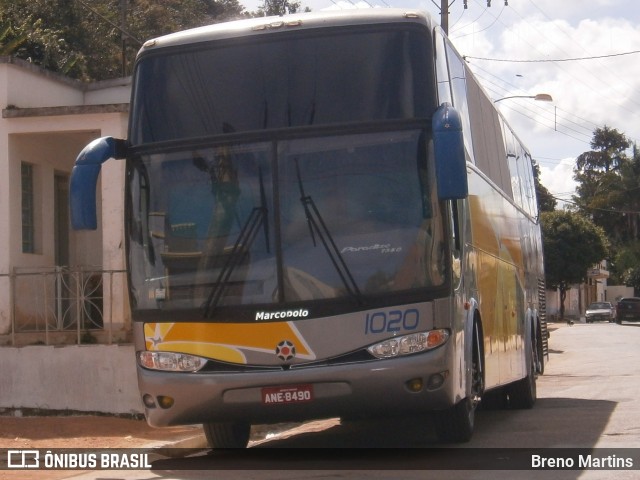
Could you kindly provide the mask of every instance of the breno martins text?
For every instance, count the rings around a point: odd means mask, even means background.
[[[580,454],[575,457],[571,456],[565,457],[549,457],[541,455],[531,455],[531,468],[536,469],[629,469],[634,467],[633,458],[625,457],[619,457],[615,455],[602,456]]]

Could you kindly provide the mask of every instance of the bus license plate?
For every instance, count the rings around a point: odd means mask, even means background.
[[[266,387],[262,388],[262,398],[263,404],[288,404],[309,402],[313,400],[313,385],[307,385],[282,386],[276,387]]]

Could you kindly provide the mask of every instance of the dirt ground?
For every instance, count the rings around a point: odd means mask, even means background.
[[[98,415],[83,415],[17,416],[11,412],[0,414],[0,449],[44,449],[85,448],[105,449],[112,448],[145,448],[177,445],[183,448],[199,448],[205,443],[201,426],[150,428],[144,420],[140,420]],[[253,427],[250,444],[258,444],[275,435],[285,437],[301,431],[306,432],[313,431],[317,428],[326,428],[326,420],[302,425],[296,424],[258,425]],[[33,472],[22,470],[0,470],[0,480],[24,480],[28,479],[47,480],[60,480],[82,471],[40,470]],[[96,478],[114,478],[103,473],[96,471]],[[332,419],[328,424],[339,424],[339,419]],[[187,444],[181,442],[188,439],[196,440]]]
[[[22,449],[29,448],[133,448],[145,447],[153,443],[173,440],[197,435],[201,430],[195,427],[174,427],[158,429],[149,427],[145,421],[106,416],[34,417],[24,417],[0,416],[0,448]]]
[[[28,417],[0,416],[0,449],[23,449],[38,448],[42,449],[87,448],[105,449],[110,448],[139,448],[166,445],[176,441],[201,435],[202,430],[198,427],[173,427],[158,429],[149,427],[145,421],[107,416],[88,416],[32,416]],[[0,480],[22,480],[26,479],[57,480],[69,477],[71,473],[81,473],[57,470],[30,472],[22,470],[0,470]]]

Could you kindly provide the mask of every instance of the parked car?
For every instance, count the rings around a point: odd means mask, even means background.
[[[614,308],[610,302],[594,302],[587,307],[585,316],[587,323],[592,323],[595,321],[603,321],[614,322]]]
[[[640,321],[640,298],[636,297],[627,297],[619,300],[617,304],[616,311],[616,323],[620,323],[623,321]]]

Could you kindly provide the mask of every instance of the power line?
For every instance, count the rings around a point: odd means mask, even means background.
[[[640,53],[640,50],[633,50],[635,51],[624,52],[604,55],[558,59],[532,59],[528,60],[520,59],[505,59],[485,57],[479,57],[468,55],[463,55],[463,59],[471,59],[489,61],[511,63],[548,63],[565,62],[587,60],[592,60],[615,57],[630,55]]]
[[[577,130],[567,125],[561,123],[557,124],[555,116],[550,116],[550,114],[543,109],[534,110],[528,107],[520,106],[521,110],[519,110],[508,105],[503,105],[504,108],[511,110],[541,125],[546,128],[553,130],[562,135],[568,136],[573,139],[584,143],[589,144],[592,136],[590,131],[589,134]],[[503,90],[507,90],[502,87],[476,73],[475,76],[483,81],[483,85],[490,91],[502,95],[502,92],[490,88],[487,83],[492,84]],[[540,117],[549,122],[553,123],[553,126],[542,122],[530,115],[522,111],[523,110],[529,112],[538,117]],[[578,127],[587,130],[587,128],[569,120],[568,123],[572,123]],[[564,131],[557,128],[558,125],[564,128]],[[586,138],[579,138],[574,135],[580,135]],[[573,132],[573,134],[567,132]]]
[[[473,20],[471,21],[467,24],[454,30],[454,31],[458,30],[462,29],[468,25],[471,25],[475,23],[486,13],[487,13],[488,8],[485,8],[481,14]],[[465,10],[466,12],[466,9],[463,9],[463,14]],[[453,31],[451,32],[452,34],[453,32]]]
[[[461,35],[455,37],[456,40],[464,37],[470,35],[476,34],[487,30],[492,27],[495,23],[499,21],[500,16],[501,16],[505,9],[505,6],[503,6],[498,15],[493,17],[494,20],[488,25],[482,29],[480,30]],[[488,12],[488,9],[485,9],[486,12]]]
[[[577,76],[562,66],[562,62],[555,62],[555,67],[563,71],[577,82],[583,85],[597,95],[602,95],[602,88],[596,88],[587,82],[587,78],[591,77],[607,88],[611,88],[611,84],[606,82],[601,78],[586,70],[584,75]],[[614,105],[626,111],[633,116],[638,116],[638,110],[629,108],[627,105],[621,103],[614,98],[610,98],[610,102]],[[514,7],[510,9],[524,22],[530,24],[530,22],[519,12]],[[540,51],[537,45],[532,44],[523,37],[523,41],[529,45],[533,51]],[[535,25],[531,24],[532,28],[537,31],[545,40],[548,36],[539,30]],[[501,20],[498,21],[509,31],[513,31],[512,27],[508,26]],[[486,58],[494,60],[488,57],[479,57],[463,56],[464,59],[476,58],[481,59]],[[631,98],[628,98],[628,101],[640,106],[640,104]],[[494,59],[504,63],[509,59]],[[564,51],[561,46],[554,44],[562,51]],[[552,63],[551,59],[546,62]],[[515,63],[525,63],[519,61]],[[583,58],[592,58],[590,57],[580,57]],[[532,64],[537,62],[531,61]],[[591,56],[594,58],[598,56]]]
[[[448,8],[454,4],[456,0],[452,0],[450,4],[448,0],[440,0],[440,6],[433,0],[430,1],[440,10],[440,25],[444,33],[447,35],[449,34],[449,13]],[[491,0],[486,0],[487,7],[491,7]],[[467,0],[464,0],[464,9],[467,9]],[[504,0],[504,5],[508,7],[508,0]]]
[[[575,36],[570,35],[565,29],[563,25],[556,22],[548,15],[532,0],[528,0],[530,4],[534,7],[554,26],[557,31],[561,32],[568,41],[579,48],[583,52],[586,54],[592,53],[586,49],[583,45],[576,40]],[[616,83],[621,83],[627,86],[632,91],[635,87],[625,80],[624,77],[615,74],[605,63],[598,60],[597,64],[601,69],[601,74],[614,79]],[[596,76],[600,79],[600,75],[590,70],[586,70],[588,74]],[[639,104],[632,99],[631,99],[637,106]],[[620,94],[623,93],[619,91],[616,93]],[[565,51],[560,47],[563,52]]]
[[[574,129],[569,127],[573,131],[580,134],[591,136],[595,128],[600,128],[601,126],[557,107],[554,111],[553,120],[555,126],[558,119],[563,120],[563,117],[557,115],[557,111],[568,114],[588,124],[592,124],[592,127],[588,127],[582,124],[576,122],[565,117],[564,120],[568,123],[574,125],[579,128],[586,130],[588,133],[579,132]],[[480,70],[498,81],[507,85],[517,91],[521,91],[520,87],[512,84],[507,81],[502,77],[495,75],[491,72],[479,66],[474,64],[474,70]],[[513,94],[513,92],[475,72],[474,71],[475,76],[481,79],[485,82],[492,84],[502,90],[498,93],[500,97]],[[551,121],[548,111],[538,106],[537,110],[537,114],[546,117],[547,120]],[[528,110],[535,113],[531,108],[525,108]],[[543,111],[543,114],[538,113]]]
[[[551,197],[558,201],[572,205],[584,210],[593,211],[603,212],[608,213],[634,215],[640,215],[640,211],[626,210],[619,210],[612,208],[605,208],[593,207],[582,205],[574,201],[560,198],[555,195],[550,193]]]

